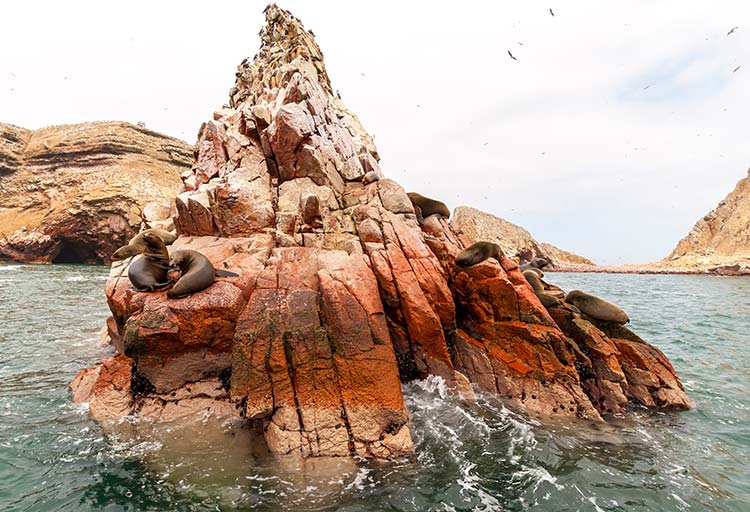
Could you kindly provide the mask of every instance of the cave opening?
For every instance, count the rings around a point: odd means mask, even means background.
[[[102,260],[91,247],[79,240],[69,239],[61,239],[57,254],[52,261],[53,264],[103,264]]]

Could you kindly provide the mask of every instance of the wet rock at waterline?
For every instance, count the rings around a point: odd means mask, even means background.
[[[236,278],[220,278],[207,289],[182,299],[169,299],[165,292],[137,293],[127,278],[127,261],[113,265],[105,291],[118,333],[111,337],[121,356],[79,374],[73,386],[78,400],[88,396],[96,419],[128,414],[164,418],[173,395],[216,402],[216,411],[245,417],[262,431],[269,449],[276,454],[386,458],[413,453],[410,424],[400,384],[431,375],[441,377],[450,389],[470,400],[474,389],[500,395],[509,405],[534,415],[602,421],[597,403],[616,391],[601,384],[593,394],[582,370],[597,364],[545,309],[513,261],[490,259],[466,269],[455,266],[455,257],[468,245],[440,215],[427,216],[420,224],[405,190],[391,179],[362,180],[368,172],[382,173],[375,144],[356,118],[332,92],[321,53],[312,36],[292,15],[273,5],[267,9],[261,49],[254,60],[240,63],[228,108],[221,109],[201,128],[192,172],[182,174],[183,188],[176,198],[178,239],[171,248],[200,250],[214,266],[240,275]],[[669,407],[689,403],[676,387],[658,395],[662,381],[649,381],[643,366],[660,358],[621,350],[611,356],[622,362],[622,383],[634,382],[627,400],[645,404],[645,395],[662,397],[653,407]],[[193,394],[194,385],[218,380],[228,389],[227,395]]]

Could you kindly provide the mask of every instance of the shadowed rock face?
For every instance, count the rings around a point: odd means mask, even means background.
[[[377,150],[355,116],[332,93],[320,51],[310,33],[290,14],[273,5],[266,9],[267,26],[261,31],[262,48],[254,60],[241,63],[229,107],[220,110],[201,128],[193,170],[183,175],[183,191],[178,195],[176,223],[180,236],[171,249],[198,249],[216,266],[240,274],[235,278],[220,278],[208,289],[183,299],[168,299],[165,292],[137,293],[127,278],[127,261],[113,265],[106,291],[113,318],[113,343],[121,356],[80,373],[73,386],[80,401],[121,388],[110,384],[114,368],[127,368],[139,392],[131,392],[128,407],[117,393],[110,412],[101,405],[91,410],[100,421],[126,414],[160,415],[157,397],[184,396],[184,410],[211,406],[223,414],[229,401],[237,406],[236,412],[260,426],[271,452],[304,456],[361,456],[381,458],[412,453],[413,447],[408,417],[401,393],[401,382],[430,375],[440,376],[458,393],[470,399],[474,388],[503,396],[511,405],[533,414],[602,420],[582,382],[581,361],[594,364],[543,307],[514,262],[489,260],[470,268],[457,268],[454,257],[467,245],[440,216],[428,217],[420,227],[407,195],[399,185],[387,178],[364,185],[361,178],[370,170],[380,173]],[[219,378],[228,385],[228,395],[196,397],[193,384]],[[623,379],[635,374],[644,383],[647,359],[628,356],[633,371],[622,369]],[[657,407],[684,406],[687,398],[676,391]],[[654,393],[653,381],[638,396]]]
[[[124,122],[103,122],[49,127],[33,131],[0,123],[0,259],[41,263],[108,263],[112,253],[136,234],[143,218],[154,220],[169,220],[180,173],[190,166],[192,148],[184,142]]]

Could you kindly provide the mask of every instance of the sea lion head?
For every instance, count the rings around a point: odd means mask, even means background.
[[[532,265],[534,267],[540,270],[549,265],[549,261],[543,258],[539,258],[535,259]]]
[[[185,267],[189,264],[191,256],[190,257],[190,252],[183,250],[177,250],[172,253],[170,259],[170,267],[184,271]]]
[[[144,232],[142,235],[142,239],[146,245],[146,248],[143,252],[144,256],[158,257],[165,259],[169,259],[169,255],[164,241],[156,234],[152,232]]]

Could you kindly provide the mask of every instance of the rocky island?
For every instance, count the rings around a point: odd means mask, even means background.
[[[544,308],[513,260],[501,256],[464,269],[455,265],[456,256],[472,242],[439,214],[420,219],[402,186],[385,177],[373,139],[333,91],[320,50],[312,34],[290,13],[270,4],[258,54],[239,65],[228,103],[201,127],[191,170],[183,174],[174,221],[179,237],[170,249],[195,249],[206,255],[215,267],[235,272],[239,277],[221,277],[208,289],[181,299],[169,299],[165,291],[137,292],[127,277],[128,260],[113,265],[105,289],[112,316],[106,325],[117,355],[79,373],[71,384],[76,402],[89,402],[91,416],[104,423],[127,416],[163,420],[204,412],[221,417],[243,418],[262,432],[269,450],[278,455],[391,457],[413,453],[411,427],[400,384],[432,375],[441,377],[456,394],[470,401],[475,390],[498,395],[511,407],[535,416],[599,422],[631,405],[684,409],[692,405],[665,354],[622,325],[587,319],[568,308]]]

